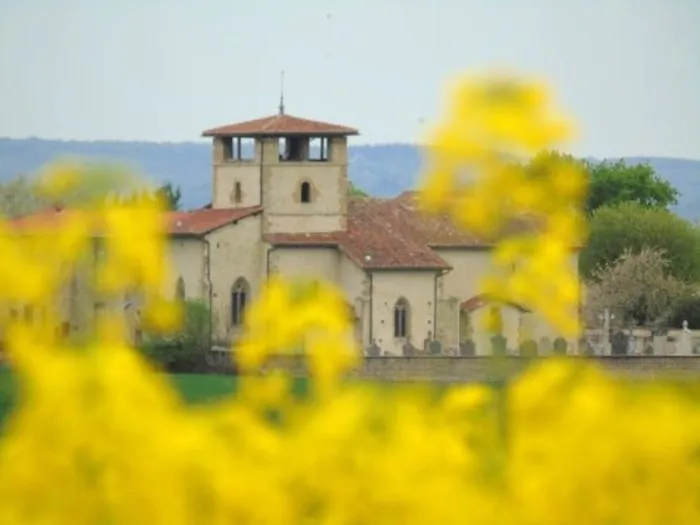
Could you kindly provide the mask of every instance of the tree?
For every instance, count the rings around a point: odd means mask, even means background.
[[[598,315],[608,308],[624,326],[633,326],[658,327],[667,322],[679,300],[687,296],[689,285],[669,274],[669,261],[665,258],[662,250],[645,247],[636,254],[628,250],[612,263],[596,270],[593,276],[594,281],[589,285],[585,311],[585,315],[587,323],[594,323]]]
[[[142,347],[144,354],[157,364],[170,371],[179,372],[190,372],[195,371],[203,366],[205,359],[205,352],[210,350],[211,338],[214,327],[211,315],[211,311],[205,302],[187,299],[184,303],[184,311],[183,322],[180,328],[174,332],[166,335],[158,334],[146,334],[145,341]]]
[[[145,187],[142,181],[133,175],[127,168],[117,165],[108,165],[68,159],[57,161],[48,167],[49,174],[60,165],[60,171],[71,172],[77,175],[70,183],[57,187],[47,184],[46,174],[40,174],[35,178],[22,175],[0,184],[0,214],[12,218],[42,211],[53,205],[59,205],[63,207],[88,207],[100,204],[109,199],[123,199],[125,195],[132,195]]]
[[[181,195],[181,191],[179,186],[175,187],[169,181],[161,186],[156,190],[156,194],[162,198],[166,204],[168,210],[175,211],[180,208]]]
[[[591,278],[599,267],[609,266],[626,252],[638,253],[645,247],[662,250],[669,264],[668,272],[676,278],[687,282],[700,280],[700,228],[662,208],[648,208],[641,204],[629,202],[614,206],[604,206],[595,211],[590,221],[588,245],[582,250],[579,258],[580,270],[584,278]]]
[[[659,177],[652,166],[645,164],[628,165],[623,160],[598,162],[586,161],[584,165],[589,174],[589,194],[587,204],[589,214],[604,206],[616,205],[626,202],[634,202],[644,207],[655,207],[666,208],[677,203],[679,192],[668,182]]]
[[[530,159],[524,166],[529,175],[534,177],[551,174],[552,167],[560,167],[564,165],[572,164],[582,169],[586,168],[585,163],[577,159],[571,155],[553,150],[544,150],[539,153]]]
[[[543,151],[527,162],[526,168],[530,174],[535,176],[550,171],[553,165],[560,166],[566,163],[573,163],[588,174],[588,195],[586,203],[586,209],[589,214],[604,206],[610,206],[628,202],[634,202],[646,207],[655,207],[666,208],[677,203],[679,192],[667,181],[659,177],[652,166],[640,163],[627,165],[624,160],[612,161],[599,161],[579,160],[568,154],[555,151]]]
[[[0,215],[9,218],[14,218],[38,212],[46,209],[49,204],[47,200],[42,197],[37,190],[34,182],[28,177],[23,174],[12,179],[0,184]]]
[[[351,181],[349,184],[349,188],[348,192],[349,196],[354,197],[359,197],[364,198],[370,196],[365,191],[361,189],[353,183]]]
[[[690,328],[695,329],[700,328],[700,296],[697,291],[692,289],[675,304],[669,319],[669,325],[678,328],[682,327],[684,321],[687,321]]]

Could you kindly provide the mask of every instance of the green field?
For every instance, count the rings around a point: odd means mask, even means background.
[[[236,391],[238,383],[237,377],[232,375],[196,374],[174,374],[170,376],[172,382],[183,397],[189,403],[205,403],[223,397]],[[296,379],[293,384],[293,392],[297,395],[303,395],[307,390],[307,381],[303,379]]]
[[[195,404],[211,402],[236,392],[240,379],[232,375],[198,374],[172,374],[168,376],[174,386],[188,403]],[[0,426],[15,404],[18,395],[16,380],[8,369],[0,369]],[[447,384],[435,385],[411,383],[381,382],[379,392],[383,391],[392,390],[397,386],[410,384],[425,387],[439,396]],[[310,383],[307,379],[295,379],[292,386],[293,395],[301,397],[309,391]],[[489,384],[497,388],[503,385],[494,382]]]
[[[189,403],[204,403],[217,400],[236,391],[238,383],[236,376],[228,375],[196,374],[172,374],[169,378],[185,400]],[[0,369],[0,422],[5,418],[15,404],[17,397],[16,381],[10,371],[6,369]],[[293,390],[296,395],[303,395],[307,390],[307,380],[299,379],[293,383]]]

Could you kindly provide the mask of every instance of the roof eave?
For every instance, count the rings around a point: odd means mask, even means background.
[[[285,241],[273,241],[267,240],[266,242],[272,246],[276,248],[322,248],[338,248],[340,243],[337,241],[329,241],[325,242],[321,241],[308,242],[292,241],[289,242]]]
[[[363,265],[363,269],[367,271],[376,272],[408,271],[429,271],[434,272],[450,270],[453,268],[448,265],[436,265],[414,266],[402,266],[398,265],[394,266],[379,266]]]
[[[172,237],[181,238],[202,238],[207,233],[185,232],[170,232],[169,231],[168,236]]]
[[[201,236],[204,237],[216,231],[229,225],[238,223],[238,222],[257,215],[261,214],[263,210],[261,206],[257,209],[251,210],[250,212],[234,219],[229,220],[224,223],[217,225],[206,230],[201,233]]]
[[[460,249],[477,251],[484,250],[492,249],[496,246],[494,244],[474,243],[473,244],[467,243],[428,243],[427,246],[432,249],[456,250]]]
[[[355,130],[328,132],[317,132],[297,131],[281,132],[277,131],[269,132],[242,133],[238,132],[233,133],[224,131],[212,130],[207,130],[200,135],[204,138],[265,138],[278,138],[292,136],[325,137],[337,137],[356,136],[360,135],[359,131]]]

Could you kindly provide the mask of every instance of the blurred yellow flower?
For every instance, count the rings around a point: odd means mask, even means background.
[[[166,376],[155,370],[119,337],[118,323],[106,325],[99,338],[70,349],[53,335],[56,296],[75,276],[92,279],[97,293],[120,294],[136,290],[142,295],[152,323],[165,330],[178,321],[178,307],[164,299],[162,289],[169,276],[162,204],[151,198],[129,205],[103,203],[79,214],[66,214],[62,223],[20,233],[0,220],[0,301],[2,305],[29,304],[46,309],[46,323],[33,326],[0,315],[9,360],[21,394],[0,438],[0,525],[53,524],[267,524],[511,525],[700,523],[698,444],[700,413],[697,389],[617,382],[594,367],[565,359],[538,362],[503,389],[484,385],[421,387],[414,385],[373,386],[344,380],[361,357],[354,345],[344,297],[329,283],[272,278],[245,314],[245,334],[234,352],[244,373],[238,393],[204,406],[186,406]],[[440,145],[436,145],[438,171],[423,193],[426,209],[451,215],[459,224],[495,236],[495,272],[485,278],[481,288],[497,302],[487,310],[489,327],[497,333],[503,324],[501,305],[515,298],[536,308],[563,331],[572,334],[578,329],[574,308],[581,294],[569,254],[585,232],[578,212],[586,181],[540,157],[536,175],[507,163],[500,155],[511,148],[534,151],[568,135],[566,127],[547,110],[549,95],[542,86],[498,79],[461,83]],[[266,366],[282,353],[298,353],[313,376],[314,396],[297,402],[291,376]],[[87,173],[63,164],[49,169],[45,183],[57,198]],[[106,254],[93,276],[82,259],[100,242]],[[524,211],[539,227],[531,234],[508,230]],[[479,168],[467,185],[459,176],[461,164]]]
[[[437,171],[426,170],[421,198],[426,212],[451,214],[456,224],[498,245],[494,252],[495,279],[503,281],[503,292],[497,299],[521,303],[526,307],[537,310],[565,335],[575,335],[574,325],[557,312],[572,312],[578,298],[570,292],[572,276],[571,261],[575,248],[580,246],[585,236],[581,214],[586,193],[586,176],[576,163],[564,157],[541,153],[549,148],[562,144],[573,136],[573,126],[550,103],[551,96],[542,84],[524,82],[515,77],[501,74],[486,78],[460,78],[451,94],[445,117],[429,138],[429,160]],[[475,175],[464,183],[456,174],[465,169]],[[563,285],[564,292],[551,297],[550,287]],[[520,165],[517,159],[524,157],[532,161],[530,166]],[[491,293],[496,286],[491,285],[482,292]]]

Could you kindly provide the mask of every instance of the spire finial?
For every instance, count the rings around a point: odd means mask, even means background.
[[[281,73],[280,94],[279,114],[283,116],[285,112],[284,103],[284,70],[282,70]]]

